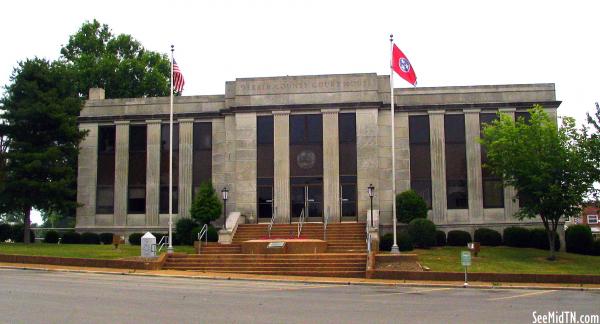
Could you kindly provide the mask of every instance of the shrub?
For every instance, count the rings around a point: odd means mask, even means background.
[[[526,247],[530,246],[530,232],[528,229],[521,227],[516,227],[512,226],[514,227],[509,227],[504,229],[503,233],[503,237],[504,245],[512,247]]]
[[[99,239],[102,244],[112,244],[113,240],[113,233],[102,233],[100,234],[99,235]]]
[[[196,237],[192,237],[192,233],[194,229],[199,225],[194,219],[188,218],[182,218],[177,221],[176,226],[175,235],[179,243],[183,245],[193,245],[193,243],[196,239]]]
[[[471,234],[469,232],[461,230],[453,230],[448,232],[447,237],[447,245],[450,246],[465,246],[469,243],[472,242]]]
[[[545,229],[541,228],[535,228],[530,230],[529,247],[546,250],[549,250],[549,243],[547,234]],[[558,251],[560,248],[560,241],[559,237],[557,233],[555,233],[555,251]]]
[[[411,220],[408,226],[408,233],[410,236],[414,245],[420,248],[428,248],[435,245],[436,241],[435,237],[436,233],[436,228],[434,223],[427,219],[419,218]]]
[[[194,198],[192,204],[190,211],[191,218],[197,222],[196,226],[203,224],[207,224],[219,218],[222,212],[222,203],[211,183],[212,182],[202,182],[200,185]],[[187,234],[191,233],[192,226],[189,232],[184,236],[189,237]],[[181,244],[185,244],[183,240]]]
[[[81,235],[81,243],[84,244],[100,244],[100,238],[98,234],[89,232],[86,232]]]
[[[53,230],[49,230],[51,231],[46,232],[44,239],[44,243],[54,243],[52,244],[58,243],[60,236],[58,232]]]
[[[62,237],[61,243],[68,244],[79,244],[81,241],[81,236],[79,233],[72,231],[68,231],[70,232],[65,232]]]
[[[396,216],[398,221],[404,223],[410,223],[414,219],[427,217],[427,205],[424,199],[413,190],[408,190],[401,193],[396,196],[396,206],[397,204]]]
[[[10,230],[11,235],[10,239],[14,242],[20,242],[20,243],[24,242],[24,225],[22,224],[16,224],[11,226],[11,232]],[[36,242],[35,241],[35,234],[31,229],[30,231],[30,243]]]
[[[474,231],[474,241],[479,243],[483,246],[498,246],[502,244],[502,238],[499,232],[492,229],[486,228],[480,228]]]
[[[380,251],[390,251],[393,244],[393,234],[391,233],[389,233],[384,235],[380,238],[379,247]]]
[[[591,254],[596,256],[600,256],[600,239],[596,240],[595,240],[592,246],[592,249]]]
[[[435,237],[436,242],[436,246],[446,246],[446,234],[444,231],[440,230],[436,230]]]
[[[141,245],[141,237],[146,233],[141,233],[137,232],[135,233],[131,233],[128,238],[129,243],[132,245]]]
[[[583,254],[587,254],[591,253],[593,246],[594,242],[592,233],[590,227],[586,225],[575,225],[573,226],[569,226],[565,233],[566,247],[567,252]]]
[[[0,225],[0,243],[5,241],[11,238],[12,228],[12,226],[8,224],[3,224],[5,223],[1,224]]]

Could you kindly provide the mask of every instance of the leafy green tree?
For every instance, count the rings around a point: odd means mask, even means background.
[[[215,190],[210,182],[202,182],[199,187],[192,203],[190,211],[191,217],[201,224],[207,224],[219,218],[222,212],[222,204]]]
[[[581,204],[588,193],[594,191],[593,183],[598,180],[598,172],[589,145],[589,136],[575,128],[575,121],[571,118],[563,118],[560,128],[544,111],[541,106],[537,105],[530,111],[531,119],[527,122],[521,118],[515,122],[507,114],[501,114],[499,119],[484,127],[481,143],[486,147],[488,161],[485,166],[495,174],[501,176],[505,185],[515,186],[520,196],[528,198],[521,201],[521,209],[515,216],[520,219],[540,217],[544,225],[550,246],[549,260],[555,260],[555,235],[560,217],[579,215]]]
[[[30,212],[33,207],[39,210],[67,210],[76,206],[75,197],[76,164],[79,143],[86,134],[77,127],[77,116],[83,104],[72,87],[73,77],[70,71],[63,63],[57,62],[52,63],[37,58],[20,62],[10,78],[11,84],[5,88],[6,92],[1,101],[4,112],[1,116],[5,123],[0,126],[0,133],[5,135],[10,141],[10,148],[6,153],[7,165],[4,185],[0,197],[2,212],[21,213],[23,217],[25,242],[29,242]]]
[[[397,221],[404,223],[410,223],[413,219],[420,218],[426,218],[428,209],[425,200],[413,190],[408,190],[401,193],[396,196],[396,203],[397,207],[396,211]]]
[[[170,61],[166,55],[147,50],[136,40],[132,36],[125,34],[114,35],[107,24],[102,24],[95,19],[91,22],[87,21],[81,26],[78,32],[70,36],[67,45],[61,48],[62,59],[74,70],[76,78],[75,86],[78,92],[82,97],[87,98],[89,88],[100,87],[105,89],[107,98],[132,98],[154,96],[165,96],[169,94],[170,86]]]

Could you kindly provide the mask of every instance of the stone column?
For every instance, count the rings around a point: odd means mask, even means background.
[[[481,161],[481,152],[479,140],[480,136],[480,126],[479,117],[480,109],[463,109],[465,116],[465,132],[468,187],[468,189],[469,223],[484,223],[483,212],[483,199]]]
[[[517,192],[515,188],[511,186],[504,186],[504,215],[505,221],[514,221],[513,215],[518,212],[519,208],[519,202],[517,196]],[[499,111],[501,113],[508,114],[514,121],[516,108],[500,108]]]
[[[340,223],[340,193],[339,170],[339,130],[338,117],[339,109],[322,109],[323,119],[323,172],[324,214],[328,218],[328,222]]]
[[[219,189],[226,186],[225,175],[225,153],[226,144],[225,123],[223,118],[214,118],[212,121],[212,182],[214,187]]]
[[[432,210],[434,223],[439,224],[447,224],[447,205],[446,182],[445,148],[444,117],[445,112],[441,110],[428,111],[430,122],[430,141],[431,167],[432,189]]]
[[[147,120],[147,159],[146,182],[146,217],[145,224],[151,226],[157,226],[159,223],[159,209],[160,187],[160,168],[161,146],[161,120]]]
[[[78,157],[77,199],[77,202],[82,205],[76,208],[76,227],[89,227],[95,225],[96,203],[97,169],[98,151],[98,124],[80,124],[79,129],[83,131],[88,131],[87,135],[80,144],[80,149]]]
[[[356,111],[357,156],[357,178],[358,220],[364,222],[367,218],[367,213],[370,206],[370,201],[367,190],[370,183],[376,188],[375,194],[376,196],[373,201],[373,209],[379,209],[379,203],[380,195],[378,192],[380,186],[379,181],[379,166],[378,159],[379,155],[378,140],[378,108],[362,109]]]
[[[289,223],[291,214],[290,203],[290,155],[289,146],[290,142],[289,133],[289,111],[273,111],[274,119],[274,203],[277,210],[277,223]]]
[[[115,169],[114,208],[114,225],[119,226],[125,226],[126,224],[128,199],[128,173],[129,151],[129,121],[116,121],[116,139],[115,162]]]
[[[238,113],[235,115],[236,129],[236,197],[237,210],[245,216],[248,223],[255,223],[257,215],[257,162],[257,121],[255,112],[249,113]],[[228,212],[232,210],[228,209]]]
[[[228,210],[237,211],[237,203],[236,205],[237,197],[236,172],[236,126],[235,115],[225,115],[224,128],[225,126],[225,151],[224,173],[225,185],[229,190],[229,195],[227,203]],[[216,222],[222,221],[220,219]]]
[[[190,218],[190,211],[192,200],[192,183],[193,161],[193,118],[187,118],[185,119],[178,119],[179,123],[179,161],[178,206],[178,219],[186,217]]]

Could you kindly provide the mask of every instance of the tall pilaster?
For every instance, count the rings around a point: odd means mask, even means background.
[[[396,192],[400,193],[410,189],[410,165],[409,142],[409,121],[407,112],[395,112],[395,143],[396,147],[395,150],[396,182]]]
[[[392,175],[391,122],[391,110],[388,108],[378,112],[378,128],[377,132],[378,162],[378,166],[379,180],[378,184],[375,188],[376,200],[378,201],[379,221],[381,225],[393,225],[392,212],[393,206]],[[366,191],[364,186],[359,186],[358,191]],[[367,209],[371,207],[369,205]]]
[[[437,224],[447,224],[447,206],[446,183],[445,147],[444,116],[445,112],[441,110],[428,111],[430,122],[430,142],[432,191],[432,203],[433,221]]]
[[[125,226],[127,217],[128,179],[129,170],[128,166],[129,158],[129,121],[116,121],[116,139],[115,162],[115,168],[114,219],[114,225],[119,226]]]
[[[80,149],[78,159],[77,197],[77,202],[82,205],[77,207],[76,216],[76,221],[77,227],[82,226],[92,226],[95,224],[96,204],[97,167],[98,153],[98,124],[80,124],[79,129],[82,131],[88,131],[87,135],[80,144]]]
[[[225,130],[224,177],[225,185],[229,191],[229,195],[227,203],[227,209],[233,211],[237,211],[237,200],[236,169],[236,126],[235,115],[229,114],[225,116],[224,124]]]
[[[518,212],[519,208],[519,202],[517,196],[517,192],[515,188],[511,186],[504,186],[504,216],[506,221],[510,220],[514,221],[513,215]],[[499,111],[501,113],[508,114],[514,121],[516,108],[500,108]]]
[[[179,176],[178,191],[179,195],[178,206],[178,220],[185,217],[190,218],[190,211],[192,200],[192,182],[193,160],[193,124],[194,120],[191,118],[186,118],[184,119],[178,119],[179,123]]]
[[[236,113],[235,117],[236,129],[236,199],[237,211],[241,212],[249,223],[255,223],[257,215],[257,162],[257,120],[255,111],[247,113]]]
[[[340,223],[340,193],[339,170],[339,130],[338,117],[339,109],[322,109],[323,119],[323,173],[324,195],[324,215],[328,218],[328,222]]]
[[[277,213],[276,223],[289,223],[291,213],[290,206],[290,174],[289,145],[290,141],[289,134],[289,111],[273,111],[274,119],[274,202]]]
[[[147,159],[146,182],[146,217],[145,224],[151,226],[157,226],[159,223],[159,207],[160,185],[160,170],[161,138],[161,120],[147,120]]]
[[[373,201],[373,209],[379,209],[380,202],[379,202],[381,194],[377,191],[380,186],[379,181],[379,163],[378,159],[379,155],[378,140],[378,108],[364,109],[357,110],[356,115],[357,154],[357,167],[358,221],[366,221],[370,202],[367,190],[366,190],[371,183],[375,188],[375,198]]]
[[[464,109],[465,119],[465,132],[468,187],[469,223],[483,223],[483,197],[481,164],[481,150],[479,141],[480,135],[480,126],[479,117],[480,109]]]

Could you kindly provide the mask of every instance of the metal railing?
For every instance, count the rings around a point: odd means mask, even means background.
[[[323,229],[323,240],[326,241],[327,239],[327,233],[328,217],[330,212],[330,208],[328,206],[327,211],[327,213],[324,218]]]
[[[272,214],[272,216],[269,224],[267,230],[268,234],[268,238],[271,238],[271,234],[272,228],[274,224],[274,222],[276,218],[277,211],[277,207],[274,207]]]
[[[206,245],[207,245],[208,241],[207,242],[208,237],[207,233],[208,229],[208,225],[206,224],[204,224],[197,236],[198,240],[198,254],[200,254],[201,246],[201,242],[203,237],[204,237]]]
[[[297,238],[301,238],[300,237],[304,222],[305,222],[305,211],[303,208],[299,217],[298,226],[298,231]]]
[[[168,236],[162,236],[158,243],[155,245],[158,246],[157,253],[161,253],[160,252],[165,245],[169,246],[168,245]]]

